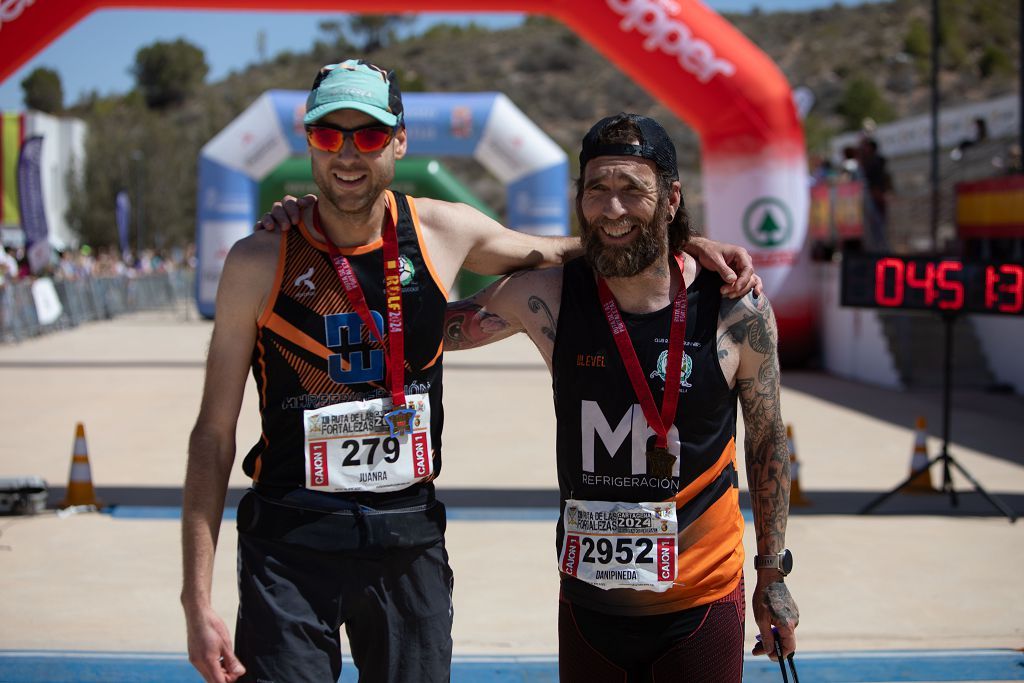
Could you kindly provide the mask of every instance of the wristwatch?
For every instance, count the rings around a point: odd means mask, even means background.
[[[790,574],[793,568],[793,555],[789,549],[785,549],[778,554],[766,555],[755,555],[754,560],[754,564],[755,570],[766,569],[775,569],[784,577]]]

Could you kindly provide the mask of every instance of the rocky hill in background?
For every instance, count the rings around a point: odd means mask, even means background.
[[[90,144],[91,163],[130,175],[129,163],[108,156],[143,145],[158,145],[158,149],[147,151],[145,176],[162,182],[150,201],[173,235],[191,235],[194,218],[195,159],[199,148],[266,89],[307,89],[319,65],[355,55],[398,70],[404,91],[502,91],[574,158],[582,135],[596,118],[622,110],[643,112],[661,120],[676,140],[690,207],[699,205],[699,149],[696,136],[689,128],[569,29],[547,18],[530,18],[520,27],[495,32],[473,27],[436,26],[425,33],[366,52],[358,52],[342,36],[310,36],[311,50],[281,54],[216,83],[210,83],[179,107],[159,112],[145,111],[138,94],[82,104],[72,112],[87,119],[94,134]],[[929,111],[930,2],[902,0],[799,12],[775,12],[764,10],[726,17],[777,63],[792,85],[810,88],[817,100],[805,123],[810,150],[825,151],[830,136],[857,126],[865,115],[881,122]],[[942,0],[943,48],[941,83],[944,104],[956,105],[1016,92],[1018,56],[1018,0]],[[503,208],[503,189],[472,161],[445,160],[468,186],[495,208]],[[116,177],[102,183],[91,177],[87,191],[103,194],[102,214],[79,219],[84,237],[98,230],[108,231]],[[161,130],[161,136],[145,135],[144,128],[151,125]],[[95,202],[87,201],[80,205],[87,213]]]

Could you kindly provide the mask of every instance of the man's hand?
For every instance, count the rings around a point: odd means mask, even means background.
[[[254,230],[266,230],[271,232],[278,228],[283,232],[288,231],[292,225],[297,225],[300,221],[303,210],[315,204],[318,196],[311,194],[307,194],[300,199],[287,194],[282,200],[274,203],[271,210],[263,215],[254,226]]]
[[[734,299],[740,298],[753,289],[758,296],[763,293],[761,278],[754,272],[752,260],[748,251],[740,246],[715,241],[694,235],[686,244],[685,251],[699,261],[702,266],[718,273],[727,284],[721,288],[722,295]]]
[[[245,673],[245,669],[234,653],[229,632],[223,621],[210,607],[203,608],[192,614],[187,614],[189,660],[207,683],[234,683]]]
[[[774,661],[779,660],[776,652],[774,626],[777,630],[783,658],[787,657],[796,651],[796,641],[795,630],[799,622],[799,611],[783,580],[763,581],[759,578],[752,599],[752,606],[754,617],[760,633],[760,640],[753,649],[752,654],[756,656],[766,654]]]

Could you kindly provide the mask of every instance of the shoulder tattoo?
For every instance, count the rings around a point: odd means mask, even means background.
[[[531,312],[536,313],[542,313],[547,319],[548,325],[541,325],[541,331],[550,341],[554,342],[556,324],[549,307],[545,301],[536,295],[531,295],[528,300],[528,305]]]
[[[754,352],[764,355],[771,354],[777,339],[777,328],[772,314],[765,297],[754,298],[751,294],[737,300],[723,300],[720,309],[720,318],[729,323],[717,341],[719,359],[728,355],[728,350],[724,342],[728,339],[738,345],[748,344]]]

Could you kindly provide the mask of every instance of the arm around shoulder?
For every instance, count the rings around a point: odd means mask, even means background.
[[[464,204],[418,199],[417,205],[424,223],[459,261],[456,267],[464,267],[479,274],[500,275],[523,269],[555,266],[580,253],[579,239],[574,237],[544,237],[509,229],[474,208]]]
[[[520,271],[505,277],[467,299],[449,304],[445,324],[445,350],[462,350],[486,345],[520,332],[526,332],[549,365],[553,350],[561,293],[561,267],[548,269]]]

